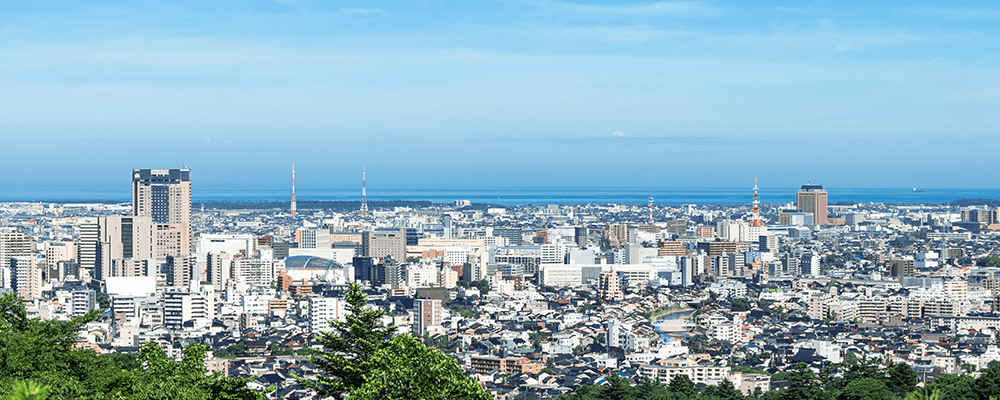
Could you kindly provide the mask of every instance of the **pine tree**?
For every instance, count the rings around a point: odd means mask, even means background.
[[[408,334],[393,336],[397,328],[382,326],[381,319],[385,312],[367,307],[366,297],[357,284],[351,284],[345,297],[349,309],[343,321],[330,321],[333,331],[319,333],[316,338],[325,348],[309,357],[314,366],[321,370],[317,382],[296,378],[298,382],[317,391],[320,397],[375,399],[465,399],[486,400],[490,398],[489,394],[473,380],[464,375],[456,362],[438,351],[430,349]]]
[[[378,309],[368,308],[366,298],[359,285],[351,283],[345,297],[347,312],[343,321],[331,320],[330,325],[334,330],[327,332],[320,332],[316,338],[326,349],[310,356],[311,363],[326,374],[318,374],[318,381],[312,381],[296,378],[298,382],[317,391],[320,397],[333,396],[343,398],[350,392],[359,388],[365,383],[365,375],[369,374],[366,367],[377,352],[388,345],[389,339],[396,330],[396,326],[384,327],[380,319],[385,313]]]
[[[690,397],[696,395],[698,392],[694,384],[687,375],[681,374],[672,378],[667,386],[667,390],[672,393],[685,397]]]

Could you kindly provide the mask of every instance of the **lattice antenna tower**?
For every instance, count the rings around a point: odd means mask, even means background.
[[[367,204],[366,195],[366,173],[365,166],[363,163],[363,168],[362,191],[362,196],[360,210],[360,215],[367,216],[369,212]]]
[[[290,211],[292,216],[297,216],[297,209],[295,189],[295,166],[293,161],[292,170],[292,185],[291,190],[290,207]]]

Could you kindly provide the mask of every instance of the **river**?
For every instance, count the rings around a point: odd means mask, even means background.
[[[684,339],[690,337],[690,333],[683,329],[679,330],[661,329],[661,325],[681,324],[696,310],[686,310],[682,311],[674,312],[663,315],[652,323],[661,337],[665,342],[675,340]]]

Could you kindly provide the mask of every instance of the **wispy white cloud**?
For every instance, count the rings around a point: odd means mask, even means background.
[[[912,12],[916,14],[936,17],[953,18],[1000,18],[1000,9],[995,8],[975,7],[964,6],[962,7],[950,7],[933,4],[920,4],[912,7]]]
[[[569,43],[659,43],[686,49],[725,49],[742,48],[756,51],[763,50],[823,50],[843,52],[911,46],[944,45],[951,43],[967,43],[984,37],[982,33],[970,30],[955,31],[938,28],[921,28],[874,26],[849,27],[827,19],[809,25],[791,24],[770,26],[769,29],[745,32],[721,32],[694,27],[678,28],[643,25],[589,25],[581,26],[551,25],[535,26],[520,31],[506,30],[509,35],[529,35]]]
[[[758,48],[763,46],[778,49],[827,49],[841,52],[856,50],[889,48],[890,47],[967,40],[976,33],[972,32],[951,32],[939,30],[927,29],[920,31],[903,27],[845,27],[831,20],[825,19],[813,26],[789,25],[771,27],[770,31],[738,34],[734,35],[714,35],[725,40],[732,40],[734,44],[738,44]]]
[[[686,18],[712,16],[721,14],[724,10],[720,8],[696,1],[684,1],[662,2],[642,3],[615,5],[601,5],[581,4],[569,2],[543,1],[530,2],[539,7],[550,10],[569,13],[582,14],[608,15],[663,16]]]
[[[552,39],[573,42],[620,43],[641,43],[658,41],[673,38],[687,38],[698,33],[688,31],[659,29],[648,26],[622,26],[595,25],[591,26],[561,26],[539,27],[537,32]]]
[[[349,8],[347,9],[341,9],[340,12],[347,14],[372,14],[383,13],[384,11],[383,9],[373,8]]]
[[[638,136],[627,136],[619,130],[611,137],[592,137],[582,136],[564,137],[498,137],[481,139],[490,142],[523,143],[548,143],[552,144],[589,146],[594,145],[620,144],[637,146],[648,145],[702,146],[710,146],[714,147],[725,146],[781,146],[799,145],[804,142],[800,140],[769,140],[757,138],[752,139],[720,136],[674,136],[660,135]],[[623,134],[618,136],[619,131]]]

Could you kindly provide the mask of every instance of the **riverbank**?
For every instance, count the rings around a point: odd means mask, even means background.
[[[650,321],[656,330],[664,340],[674,340],[686,338],[690,335],[690,329],[694,326],[689,320],[690,315],[696,310],[689,308],[683,308],[661,315],[661,318]]]
[[[672,306],[674,307],[669,307],[658,309],[645,315],[649,321],[654,321],[665,315],[673,314],[677,314],[688,313],[696,310],[686,306]]]

